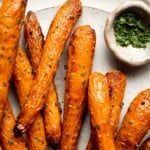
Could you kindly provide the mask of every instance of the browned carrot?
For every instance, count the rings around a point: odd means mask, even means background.
[[[24,133],[34,120],[36,115],[42,108],[44,104],[44,102],[42,99],[43,96],[52,82],[56,72],[60,58],[64,48],[65,43],[73,27],[81,14],[81,5],[80,0],[69,0],[60,8],[55,17],[50,27],[45,44],[43,49],[43,53],[39,67],[36,74],[35,80],[33,83],[29,96],[23,109],[20,115],[19,115],[15,129],[15,133]]]
[[[117,132],[119,123],[120,116],[122,107],[124,94],[125,90],[126,82],[126,77],[121,71],[115,70],[111,72],[108,72],[106,75],[108,81],[109,87],[109,95],[111,103],[111,107],[110,120],[110,125],[111,125],[114,137],[116,137]]]
[[[126,82],[126,77],[121,71],[115,70],[114,71],[108,72],[106,75],[108,81],[109,89],[109,96],[111,103],[111,107],[110,120],[110,124],[112,128],[114,137],[116,137],[118,127],[119,123],[119,121],[122,105],[125,88]],[[95,140],[94,136],[91,136],[87,149],[92,150],[92,147],[96,150],[96,142],[94,142]],[[93,132],[95,131],[90,131],[94,134]],[[91,145],[91,148],[88,147]]]
[[[5,107],[3,120],[1,126],[1,130],[0,134],[1,138],[1,143],[4,150],[27,150],[26,144],[23,138],[22,137],[16,138],[15,138],[13,130],[14,127],[16,122],[13,112],[10,105],[8,101],[7,102],[7,103]]]
[[[139,150],[150,150],[150,138],[149,138],[145,140],[140,147]]]
[[[93,128],[95,133],[96,139],[98,146],[98,150],[108,150],[109,147],[109,150],[115,150],[114,140],[113,138],[112,131],[111,127],[109,123],[111,108],[111,103],[109,97],[109,91],[108,82],[106,76],[105,76],[100,73],[94,73],[90,76],[89,80],[88,97],[88,107],[90,112],[92,125]]]
[[[32,70],[31,66],[25,54],[22,49],[19,49],[18,53],[17,54],[15,66],[14,71],[14,82],[17,90],[17,94],[20,102],[21,107],[23,108],[23,106],[25,103],[25,101],[29,94],[33,79]],[[31,125],[30,129],[27,134],[28,145],[30,150],[45,150],[47,149],[47,145],[45,133],[44,126],[42,118],[40,114],[38,114],[33,124]]]
[[[46,101],[45,102],[43,113],[44,119],[45,129],[47,138],[50,143],[55,146],[59,143],[61,135],[61,117],[58,105],[58,99],[57,92],[55,87],[55,83],[53,82],[47,93],[48,93],[45,97]],[[26,44],[28,48],[30,56],[30,60],[34,69],[34,72],[36,72],[42,56],[42,50],[44,43],[44,37],[39,23],[34,13],[33,12],[29,12],[27,15],[25,23],[25,36]]]
[[[13,69],[15,59],[16,55],[16,52],[18,48],[19,36],[20,38],[21,23],[24,16],[25,8],[26,4],[26,0],[3,0],[2,3],[0,10],[0,96],[0,123],[2,122],[3,114],[6,102],[7,102],[8,89],[9,85],[9,80],[10,80]]]
[[[33,71],[37,71],[42,55],[43,48],[44,44],[44,36],[42,32],[42,30],[39,23],[37,18],[35,14],[33,13],[35,12],[29,11],[26,17],[24,26],[24,30],[25,40],[29,55],[30,59],[29,59],[33,68]]]
[[[136,148],[136,147],[142,139],[143,137],[147,132],[150,126],[150,89],[146,89],[136,96],[136,97],[131,104],[126,114],[120,129],[118,133],[116,142],[117,148],[117,150],[135,150]]]
[[[44,111],[44,120],[46,132],[47,138],[49,142],[50,142],[52,146],[57,147],[60,141],[61,135],[61,116],[59,106],[58,100],[58,96],[56,90],[55,84],[51,84],[51,86],[49,90],[48,89],[48,94],[46,98],[46,102],[45,103],[43,113]]]
[[[64,109],[65,113],[64,114],[63,131],[61,141],[61,150],[71,150],[76,149],[79,133],[82,123],[82,119],[86,101],[85,100],[86,91],[88,80],[89,75],[91,71],[93,58],[95,47],[95,43],[96,39],[94,30],[89,26],[79,26],[75,31],[71,38],[68,55],[69,59],[68,60],[67,72],[66,85],[66,91]]]

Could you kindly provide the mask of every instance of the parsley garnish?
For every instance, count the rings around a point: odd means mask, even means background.
[[[121,14],[116,20],[113,25],[115,33],[116,41],[122,46],[126,46],[124,47],[131,45],[132,47],[139,48],[146,48],[146,45],[149,41],[150,43],[150,25],[147,25],[145,24],[140,16],[133,12],[126,12],[122,14]]]

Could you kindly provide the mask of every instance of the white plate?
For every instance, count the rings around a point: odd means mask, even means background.
[[[128,68],[117,61],[111,53],[107,48],[104,41],[103,32],[107,15],[107,14],[108,13],[98,9],[88,7],[84,7],[82,16],[76,26],[88,24],[92,26],[95,30],[97,39],[96,48],[93,66],[93,71],[99,71],[103,73],[105,73],[113,69],[119,69],[126,73],[128,78],[127,83],[125,96],[124,101],[124,105],[122,113],[121,118],[123,117],[129,105],[132,100],[140,91],[145,89],[146,88],[150,87],[150,65],[148,65],[136,68]],[[61,105],[63,109],[64,91],[65,82],[64,79],[66,70],[64,69],[64,65],[65,67],[67,61],[66,50],[65,50],[63,54],[62,58],[60,62],[59,68],[57,72],[56,78],[55,78],[59,96],[59,100],[61,104]],[[44,35],[46,36],[49,26],[55,14],[58,9],[58,7],[54,7],[36,12],[36,14],[42,27]],[[79,141],[79,150],[84,150],[86,147],[89,138],[90,132],[89,121],[89,117],[87,117],[84,123]],[[18,112],[18,108],[16,102],[13,100],[15,99],[14,94],[11,94],[10,97],[15,112]]]

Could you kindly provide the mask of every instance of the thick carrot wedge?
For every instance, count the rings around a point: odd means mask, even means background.
[[[0,123],[2,122],[3,114],[4,110],[7,100],[8,91],[9,83],[13,69],[15,59],[16,55],[16,52],[18,48],[19,36],[20,38],[21,23],[24,16],[25,8],[26,4],[26,0],[3,0],[2,3],[0,10],[0,96]]]
[[[67,69],[66,84],[66,89],[64,109],[65,113],[64,114],[63,131],[61,141],[61,150],[72,150],[76,149],[78,138],[82,123],[84,111],[86,100],[85,98],[88,80],[89,75],[91,71],[93,58],[95,47],[95,40],[96,42],[95,31],[89,26],[81,26],[76,29],[71,38],[71,40],[69,48],[68,57],[69,57]]]
[[[36,115],[42,108],[44,104],[44,102],[42,98],[45,94],[48,88],[51,84],[55,75],[56,69],[57,71],[58,63],[59,61],[65,45],[65,43],[73,27],[81,14],[81,9],[82,9],[81,5],[80,0],[69,0],[60,8],[55,17],[50,27],[45,44],[43,50],[43,54],[40,63],[39,67],[36,74],[35,80],[33,83],[29,96],[23,109],[20,115],[19,115],[15,129],[16,134],[17,133],[24,133],[34,120]]]
[[[25,103],[26,98],[27,98],[30,91],[31,85],[32,85],[33,79],[32,69],[28,60],[25,54],[22,49],[19,49],[19,50],[17,54],[15,66],[14,71],[14,82],[17,90],[17,94],[20,102],[22,109]],[[38,114],[34,122],[31,126],[30,129],[27,134],[28,145],[30,150],[45,150],[47,149],[47,145],[45,133],[44,126],[42,118],[40,114]]]
[[[110,125],[111,125],[114,137],[116,137],[117,132],[119,123],[120,116],[122,107],[124,94],[125,90],[126,82],[126,76],[120,71],[115,70],[111,72],[108,72],[106,75],[108,81],[109,89],[109,95],[111,103],[111,107],[110,120]]]
[[[112,131],[111,127],[109,123],[111,108],[111,103],[109,97],[109,89],[107,79],[105,76],[100,73],[94,73],[90,76],[89,80],[88,95],[88,107],[90,112],[92,125],[93,128],[95,133],[96,139],[98,146],[98,150],[115,150],[114,140],[113,138]]]
[[[45,103],[43,111],[44,121],[46,134],[48,141],[53,145],[51,146],[55,146],[59,143],[61,135],[61,115],[59,109],[57,92],[55,86],[55,84],[54,81],[48,90],[47,94],[45,97]],[[30,60],[34,69],[34,72],[36,72],[42,56],[42,50],[44,43],[44,37],[41,28],[35,15],[33,12],[29,12],[27,15],[25,25],[25,36],[26,44],[28,48],[30,56]]]
[[[106,75],[108,81],[109,89],[109,96],[111,103],[111,107],[110,120],[110,124],[112,128],[114,138],[116,136],[119,123],[120,116],[122,105],[125,88],[126,82],[126,77],[121,71],[115,70],[114,71],[108,72]],[[90,141],[89,139],[89,143],[87,147],[87,149],[92,150],[93,147],[94,149],[95,150],[96,150],[96,143],[94,142],[95,140],[94,136],[91,136]],[[92,145],[91,146],[91,148],[89,148],[89,145]],[[90,131],[93,132],[95,131]]]
[[[118,133],[116,142],[117,148],[117,150],[135,150],[137,145],[139,144],[143,137],[147,132],[150,126],[150,89],[145,89],[147,90],[143,91],[139,94],[136,97],[131,104],[126,114],[120,129]]]
[[[1,130],[0,134],[1,138],[1,142],[3,149],[8,150],[27,150],[26,144],[23,138],[22,137],[16,138],[15,138],[13,130],[13,128],[15,125],[16,121],[12,110],[10,105],[8,101],[7,102],[7,103],[5,107],[3,120],[1,126]]]
[[[149,138],[145,140],[140,147],[139,150],[150,150],[150,138]]]

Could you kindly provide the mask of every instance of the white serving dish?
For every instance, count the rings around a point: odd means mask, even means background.
[[[93,65],[93,72],[95,71],[99,71],[103,73],[105,73],[113,69],[120,69],[126,73],[128,78],[124,101],[124,105],[122,113],[121,118],[123,117],[130,103],[135,96],[142,90],[146,88],[150,87],[150,65],[148,65],[141,67],[135,69],[127,68],[118,62],[110,52],[106,46],[105,43],[103,33],[106,20],[108,13],[98,9],[88,7],[84,7],[83,10],[83,14],[78,23],[76,26],[88,24],[92,26],[95,30],[97,39],[95,55]],[[66,69],[65,71],[64,67],[66,64],[67,60],[66,49],[63,54],[55,80],[56,80],[56,84],[59,96],[59,100],[61,104],[61,105],[63,109],[64,91],[65,82],[64,80]],[[36,12],[36,14],[42,27],[45,36],[47,34],[48,28],[55,14],[58,9],[58,7],[54,7],[42,10]],[[83,126],[79,141],[78,150],[85,150],[90,134],[90,129],[89,116],[87,116]],[[13,85],[10,91],[9,98],[13,106],[13,110],[17,116],[19,112],[19,109],[16,98],[14,90],[14,89]],[[23,43],[22,46],[24,46]]]

